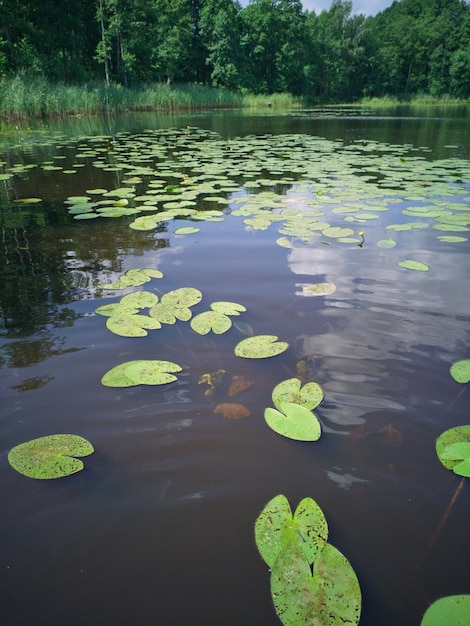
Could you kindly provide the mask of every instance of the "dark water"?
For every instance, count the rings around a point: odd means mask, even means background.
[[[1,305],[3,320],[0,343],[1,497],[0,625],[5,626],[47,625],[271,626],[280,623],[272,607],[268,572],[254,545],[253,523],[267,501],[283,492],[294,508],[304,496],[316,499],[331,526],[329,540],[348,557],[360,581],[363,597],[362,626],[417,626],[428,605],[439,597],[470,592],[468,517],[470,505],[467,482],[448,511],[461,479],[441,466],[434,449],[435,440],[445,429],[469,422],[469,391],[449,375],[450,364],[469,357],[469,243],[438,241],[437,235],[467,235],[430,229],[388,232],[385,225],[407,221],[402,209],[426,202],[395,189],[399,201],[377,219],[352,224],[355,231],[365,230],[366,245],[313,242],[286,249],[277,245],[277,224],[265,230],[249,230],[240,217],[233,216],[234,202],[224,206],[224,221],[198,224],[200,232],[186,237],[174,235],[173,224],[142,232],[129,229],[130,217],[74,221],[63,201],[98,186],[108,189],[122,185],[122,173],[93,166],[94,156],[68,176],[61,170],[27,169],[2,182]],[[375,112],[361,110],[247,115],[234,112],[180,116],[131,115],[120,119],[71,121],[46,129],[20,129],[8,135],[1,155],[5,168],[50,161],[72,169],[77,160],[77,146],[95,136],[94,146],[106,151],[107,141],[161,129],[193,126],[218,133],[221,141],[253,135],[311,135],[346,146],[358,142],[379,142],[386,154],[400,146],[427,163],[452,159],[446,179],[459,187],[459,211],[470,210],[468,169],[457,179],[450,174],[470,158],[470,117],[467,109]],[[142,338],[121,338],[109,332],[95,309],[128,293],[104,291],[97,286],[132,268],[157,267],[165,276],[142,287],[159,293],[187,285],[204,293],[198,312],[217,300],[240,302],[248,309],[240,319],[258,334],[272,334],[289,343],[287,352],[271,359],[247,360],[236,357],[232,349],[245,336],[233,326],[225,335],[197,336],[186,322],[164,327]],[[316,412],[323,425],[323,436],[316,444],[295,442],[274,434],[262,418],[275,384],[297,373],[300,366],[324,389],[325,399]],[[92,442],[96,452],[85,460],[85,471],[57,481],[35,481],[19,475],[7,464],[10,448],[36,437],[65,432],[81,435]],[[104,373],[119,362],[136,359],[166,359],[184,366],[177,382],[157,387],[105,388],[100,381]],[[255,382],[233,400],[248,407],[252,416],[234,421],[213,413],[217,401],[228,401],[222,390],[216,399],[205,395],[200,376],[222,369]],[[299,283],[333,282],[338,290],[328,298],[299,296]],[[429,265],[429,272],[412,272],[396,265],[401,259],[416,259]],[[396,248],[384,250],[375,244],[386,236],[396,239]],[[297,204],[296,183],[280,186]],[[21,204],[14,199],[40,197],[43,203]]]

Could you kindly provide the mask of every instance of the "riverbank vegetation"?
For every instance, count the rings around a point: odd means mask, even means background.
[[[244,8],[235,0],[149,0],[144,3],[125,0],[6,0],[0,3],[2,30],[0,40],[0,116],[12,118],[24,116],[86,114],[104,110],[108,111],[210,107],[349,102],[388,98],[391,102],[406,101],[420,93],[434,99],[467,100],[470,96],[470,5],[464,0],[399,0],[373,18],[354,13],[351,0],[333,0],[329,10],[319,12],[304,10],[300,0],[253,0]]]

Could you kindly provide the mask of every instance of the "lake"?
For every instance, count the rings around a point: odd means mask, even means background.
[[[270,574],[256,547],[254,528],[259,513],[275,495],[284,494],[294,509],[304,497],[314,498],[327,518],[330,542],[347,557],[362,587],[362,626],[417,626],[428,605],[443,596],[470,592],[468,516],[470,512],[468,485],[439,462],[434,442],[445,429],[469,423],[469,390],[450,376],[451,364],[470,357],[470,107],[380,108],[331,107],[296,111],[224,111],[187,114],[129,114],[116,117],[71,119],[4,131],[1,138],[0,348],[2,542],[0,624],[7,626],[44,625],[273,626],[279,624],[270,595]],[[84,470],[57,480],[34,480],[18,473],[8,463],[9,450],[32,439],[63,432],[82,436],[96,451],[83,459]],[[325,397],[314,411],[323,431],[317,442],[297,441],[274,432],[263,418],[277,384],[292,378],[319,384]],[[162,326],[144,329],[133,322],[120,335],[108,329],[111,317],[95,311],[140,290],[151,293],[154,302],[183,287],[199,291],[203,299],[189,305],[191,320],[172,317],[162,306],[152,319]],[[164,384],[105,385],[102,377],[119,364],[142,360],[164,360],[178,365],[175,381]],[[289,345],[275,356],[239,357],[234,350],[241,341],[262,334]],[[225,332],[199,334],[191,321],[218,302],[239,304],[238,309],[198,318],[222,322]],[[149,303],[133,312],[151,317]]]

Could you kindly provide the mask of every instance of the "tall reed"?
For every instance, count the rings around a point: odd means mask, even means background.
[[[300,105],[300,101],[287,94],[259,95],[234,93],[224,89],[219,89],[197,84],[173,85],[156,83],[137,87],[127,88],[114,84],[107,86],[103,83],[88,83],[80,85],[70,85],[62,83],[52,83],[43,77],[19,75],[11,78],[0,79],[0,117],[11,119],[58,116],[89,115],[101,112],[120,112],[128,110],[164,110],[241,107],[282,107],[286,108]]]

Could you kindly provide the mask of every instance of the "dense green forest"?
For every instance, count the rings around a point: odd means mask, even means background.
[[[0,80],[11,80],[13,76],[43,77],[49,81],[76,85],[96,81],[133,88],[152,83],[177,84],[188,83],[225,88],[238,93],[268,94],[285,92],[313,101],[352,101],[366,97],[400,96],[419,93],[460,98],[470,97],[470,5],[464,0],[399,0],[373,18],[355,14],[350,0],[333,0],[330,9],[317,14],[303,9],[300,0],[253,0],[244,8],[234,0],[1,0]]]

